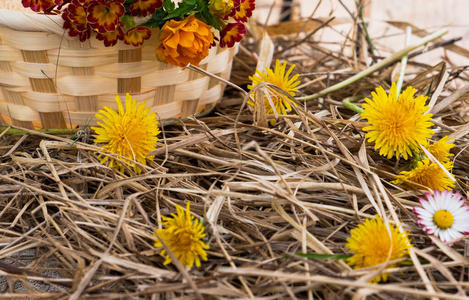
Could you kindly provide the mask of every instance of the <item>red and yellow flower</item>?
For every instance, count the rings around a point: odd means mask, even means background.
[[[164,25],[160,34],[159,39],[160,43],[155,51],[158,59],[176,66],[184,67],[188,65],[189,63],[198,66],[200,62],[208,55],[209,49],[213,42],[213,35],[211,31],[212,27],[194,17],[193,13],[185,19],[180,21],[171,20]]]
[[[66,9],[62,15],[63,19],[65,20],[69,19],[71,23],[73,23],[78,31],[84,31],[88,28],[89,24],[87,20],[87,14],[86,7],[81,5],[70,4]]]
[[[97,39],[103,41],[103,42],[106,47],[110,47],[116,45],[118,40],[122,40],[124,39],[124,35],[123,31],[120,26],[113,31],[102,33],[98,33],[96,36]]]
[[[136,0],[135,2],[131,3],[129,7],[130,15],[133,16],[141,15],[141,16],[145,17],[148,15],[154,14],[158,8],[162,7],[163,1],[161,0]]]
[[[36,12],[49,12],[53,10],[56,6],[54,0],[22,0],[22,3],[25,8],[29,8],[28,7],[32,10]]]
[[[246,29],[243,23],[228,23],[222,30],[220,33],[220,47],[224,48],[224,47],[228,46],[229,47],[233,47],[235,43],[235,42],[239,42],[243,37],[243,36],[246,32]]]
[[[255,5],[255,0],[206,0],[202,1],[174,0],[169,0],[167,5],[163,5],[164,0],[21,0],[24,7],[47,14],[61,14],[64,21],[63,27],[71,37],[78,37],[82,43],[94,35],[108,47],[116,45],[120,39],[127,45],[140,46],[146,40],[150,39],[152,33],[151,28],[160,28],[159,44],[156,50],[157,58],[164,62],[182,67],[188,64],[198,65],[209,53],[210,46],[214,46],[219,39],[214,37],[212,31],[214,27],[220,32],[220,47],[231,47],[241,40],[246,31],[245,23],[252,15]]]
[[[55,0],[54,2],[57,7],[55,8],[58,10],[62,9],[62,7],[71,2],[73,1],[71,0]]]
[[[82,31],[78,30],[77,26],[74,24],[69,20],[65,20],[64,23],[63,28],[68,30],[68,33],[70,37],[74,37],[78,36],[80,41],[83,42],[90,38],[91,34],[90,28],[85,29],[87,30]]]
[[[112,1],[96,0],[90,4],[87,8],[88,16],[87,14],[87,19],[90,24],[90,27],[99,33],[103,34],[103,33],[115,31],[119,24],[119,18],[125,14],[125,8],[123,4],[126,0],[116,0]]]
[[[241,0],[239,5],[237,6],[233,15],[232,16],[236,21],[241,22],[247,22],[248,20],[252,15],[252,13],[255,8],[255,0]]]
[[[91,3],[97,1],[95,0],[72,0],[71,2],[76,5],[82,5],[86,7],[88,7]],[[56,2],[59,1],[61,0],[56,0]]]
[[[91,30],[88,22],[86,16],[86,7],[82,5],[76,0],[75,0],[67,6],[67,8],[63,11],[62,16],[64,23],[63,28],[69,31],[68,32],[69,36],[74,37],[78,36],[80,41],[83,42],[91,37]]]
[[[149,28],[143,27],[135,27],[126,32],[126,33],[123,38],[124,43],[128,45],[132,45],[136,47],[142,45],[144,41],[149,39],[151,36],[151,31]]]

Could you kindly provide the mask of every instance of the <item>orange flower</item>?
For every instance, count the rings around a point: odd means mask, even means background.
[[[97,39],[103,41],[106,47],[110,47],[116,45],[118,40],[123,40],[124,36],[124,34],[120,26],[113,31],[102,33],[98,33],[96,36]]]
[[[119,19],[125,12],[125,8],[123,4],[125,0],[114,0],[113,2],[102,0],[97,0],[89,5],[87,9],[88,14],[87,19],[91,27],[99,33],[103,34],[103,33],[115,31],[119,23]]]
[[[144,41],[150,38],[151,36],[151,31],[149,28],[143,27],[135,27],[126,32],[124,36],[124,43],[128,45],[132,44],[132,45],[136,47],[142,45]]]
[[[232,47],[236,43],[234,42],[239,42],[243,37],[243,36],[246,32],[246,30],[244,24],[240,23],[228,23],[222,30],[220,33],[220,47],[224,48],[225,46]]]
[[[213,42],[213,35],[211,31],[212,27],[195,18],[194,14],[192,14],[182,21],[171,20],[164,25],[160,34],[159,39],[160,43],[156,49],[156,54],[158,59],[167,63],[177,66],[183,67],[190,63],[196,66],[208,55],[209,49]]]
[[[136,0],[135,2],[131,3],[129,7],[130,15],[133,16],[142,15],[144,18],[145,16],[155,14],[156,10],[157,9],[162,7],[163,1],[164,0]]]

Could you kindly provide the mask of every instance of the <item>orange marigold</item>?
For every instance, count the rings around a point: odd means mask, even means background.
[[[212,45],[214,39],[211,31],[212,27],[199,20],[192,14],[182,21],[169,20],[163,27],[159,37],[160,43],[156,49],[156,54],[158,59],[167,63],[184,68],[189,63],[196,66],[208,55],[210,46]]]

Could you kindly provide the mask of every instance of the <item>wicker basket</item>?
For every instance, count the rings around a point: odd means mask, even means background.
[[[62,17],[55,15],[44,15],[8,9],[0,9],[0,122],[30,128],[65,128],[78,125],[95,124],[94,114],[104,106],[116,107],[115,100],[116,94],[123,96],[128,92],[139,101],[145,101],[159,116],[161,120],[172,118],[182,118],[211,109],[222,97],[225,84],[215,79],[190,70],[172,66],[157,61],[155,55],[158,33],[156,29],[152,34],[152,38],[138,48],[120,43],[113,47],[105,47],[102,42],[93,37],[85,42],[70,37],[62,28]],[[208,55],[198,67],[225,79],[229,79],[233,57],[238,47],[227,49],[213,47]]]

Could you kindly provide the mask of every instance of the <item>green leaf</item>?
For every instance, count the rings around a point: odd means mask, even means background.
[[[133,17],[129,15],[123,15],[120,19],[120,20],[127,28],[131,29],[137,26],[135,21]]]
[[[429,87],[425,95],[427,98],[430,94],[432,89],[433,83],[433,77],[430,83]]]
[[[208,9],[205,9],[200,12],[203,18],[205,19],[206,23],[207,23],[216,29],[220,31],[222,28],[222,24],[224,24],[219,18],[217,23],[217,21],[210,13]]]
[[[166,20],[164,20],[167,15],[167,13],[162,9],[158,9],[155,14],[153,14],[152,18],[145,23],[141,25],[141,26],[149,28],[162,28],[166,22]]]
[[[180,17],[183,18],[187,15],[191,14],[191,13],[196,11],[196,7],[197,7],[196,3],[191,3],[193,4],[186,2],[182,2],[177,9],[176,9],[171,13],[167,16],[166,16],[165,20],[176,18]]]
[[[196,2],[199,8],[203,9],[208,8],[208,1],[202,0],[190,0]]]
[[[163,6],[162,6],[164,10],[168,13],[172,13],[175,9],[175,3],[170,0],[164,0],[163,2]]]
[[[312,259],[330,259],[343,260],[348,258],[352,256],[353,255],[337,254],[328,254],[308,253],[297,253],[294,255],[301,257]]]

